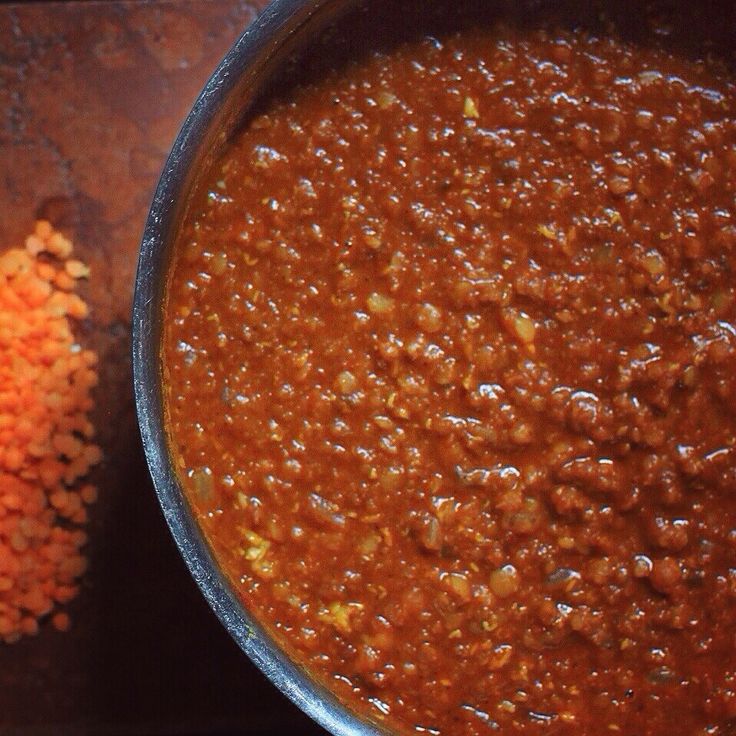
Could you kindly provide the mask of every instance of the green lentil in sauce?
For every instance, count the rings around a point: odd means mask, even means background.
[[[736,717],[736,89],[726,65],[702,55],[678,55],[656,41],[639,44],[581,30],[521,29],[502,24],[409,42],[358,60],[275,101],[240,134],[214,168],[183,227],[169,289],[164,347],[171,440],[187,491],[216,553],[243,599],[292,655],[348,703],[402,733],[693,736],[732,734]]]

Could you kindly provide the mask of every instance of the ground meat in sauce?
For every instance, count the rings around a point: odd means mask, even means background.
[[[239,136],[213,171],[182,232],[170,287],[164,347],[171,435],[184,483],[215,549],[245,601],[293,654],[347,702],[403,733],[479,734],[488,733],[683,736],[732,733],[736,710],[736,281],[736,99],[733,79],[721,62],[582,31],[520,30],[504,24],[440,38],[425,38],[361,60],[274,103]]]

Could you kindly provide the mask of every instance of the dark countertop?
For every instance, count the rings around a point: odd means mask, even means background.
[[[71,604],[72,631],[61,635],[45,625],[38,637],[0,648],[0,734],[284,734],[324,733],[277,692],[234,644],[204,602],[175,550],[158,506],[143,459],[133,405],[129,359],[131,297],[139,240],[153,189],[169,147],[196,94],[232,42],[265,3],[242,0],[184,0],[177,2],[88,2],[0,3],[0,249],[21,244],[38,217],[46,217],[75,240],[78,255],[92,267],[92,277],[82,292],[93,313],[82,329],[82,341],[100,352],[101,371],[96,420],[106,461],[96,473],[101,498],[91,513],[89,554],[91,565],[79,597]]]

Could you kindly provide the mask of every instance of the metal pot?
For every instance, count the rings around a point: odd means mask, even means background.
[[[160,344],[164,316],[162,310],[172,248],[197,172],[205,170],[256,102],[268,91],[279,70],[325,27],[358,3],[348,0],[275,0],[235,43],[207,83],[183,125],[165,165],[153,201],[143,235],[136,278],[133,314],[133,365],[135,398],[144,448],[154,486],[171,533],[191,573],[214,612],[244,652],[285,695],[322,726],[338,736],[353,736],[386,733],[381,727],[351,712],[284,652],[250,612],[246,610],[217,563],[193,515],[179,483],[169,452],[164,412]]]
[[[274,0],[253,25],[244,32],[209,80],[182,127],[163,170],[144,231],[135,285],[133,320],[133,360],[135,397],[144,448],[157,494],[170,530],[190,571],[217,616],[244,652],[285,695],[316,721],[337,736],[387,734],[386,728],[349,709],[284,652],[237,596],[210,550],[184,496],[169,452],[163,402],[163,370],[160,354],[164,299],[172,248],[198,173],[206,170],[256,104],[284,82],[284,70],[298,71],[299,53],[324,35],[324,31],[352,11],[379,15],[378,6],[393,13],[393,23],[377,17],[372,36],[398,35],[423,23],[444,2],[417,0]],[[549,7],[566,9],[576,21],[587,18],[595,25],[598,9],[606,0],[455,0],[449,5],[459,26],[472,22],[473,13],[498,7],[525,17],[535,17]],[[717,0],[706,4],[710,12],[700,12],[683,0],[677,6],[690,9],[679,14],[673,38],[687,41],[704,36],[727,45],[731,40],[734,8],[733,0]],[[609,2],[627,20],[631,39],[636,39],[640,31],[637,14],[628,0]],[[717,24],[709,22],[713,17],[724,19]]]

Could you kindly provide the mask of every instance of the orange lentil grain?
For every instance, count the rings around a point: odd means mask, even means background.
[[[80,496],[83,502],[88,505],[94,503],[97,499],[97,487],[90,485],[85,485],[80,490]]]
[[[48,241],[48,239],[52,236],[54,232],[53,228],[49,222],[45,220],[40,220],[36,222],[34,232],[35,235],[44,241]]]
[[[63,632],[68,631],[71,625],[71,621],[69,615],[63,612],[60,612],[55,614],[52,618],[52,626],[59,631]]]
[[[67,291],[72,289],[76,286],[76,282],[73,277],[66,272],[59,272],[54,279],[54,285],[60,289]]]
[[[74,279],[87,278],[90,274],[90,268],[80,261],[76,260],[68,260],[65,265],[65,272]]]

